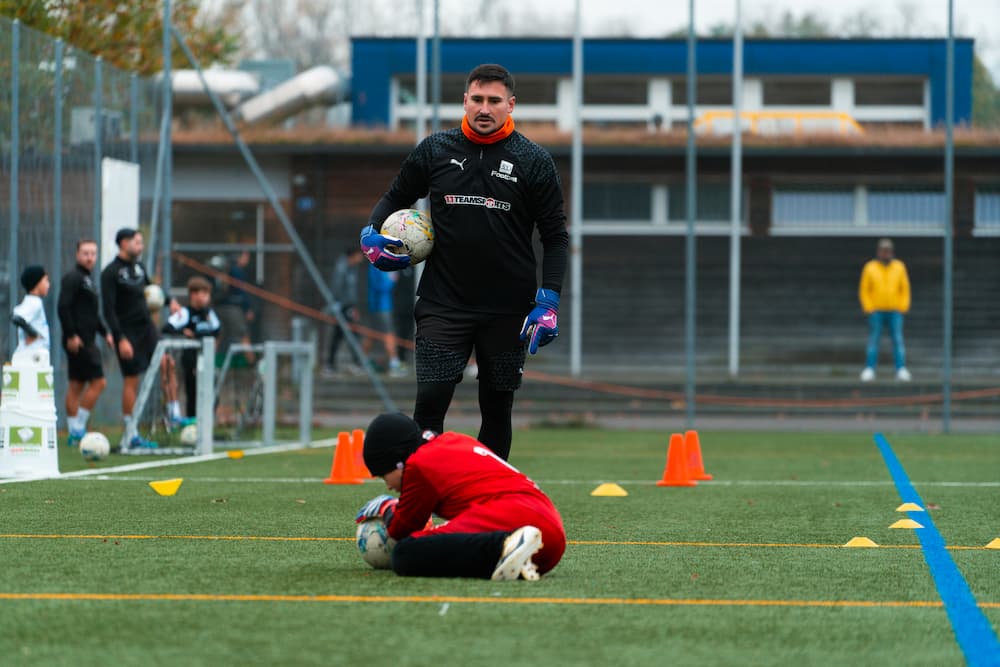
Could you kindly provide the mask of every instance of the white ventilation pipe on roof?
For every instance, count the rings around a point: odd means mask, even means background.
[[[243,100],[257,94],[260,88],[257,78],[251,73],[238,70],[224,69],[207,69],[203,71],[207,84],[220,98],[224,105],[230,108],[237,106]],[[204,88],[196,70],[192,69],[182,69],[172,72],[173,103],[178,106],[211,106],[211,100]]]
[[[318,66],[309,69],[271,89],[245,101],[234,111],[233,116],[235,120],[248,124],[255,124],[287,118],[307,108],[321,104],[328,106],[346,99],[349,91],[349,81],[330,66]]]

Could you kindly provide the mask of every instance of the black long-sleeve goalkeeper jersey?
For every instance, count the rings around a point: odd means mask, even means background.
[[[78,264],[62,277],[57,312],[62,330],[63,342],[78,334],[85,343],[93,343],[96,334],[106,335],[106,328],[101,318],[98,292],[90,271]]]
[[[504,139],[491,144],[476,144],[464,136],[460,127],[433,134],[422,141],[405,160],[395,181],[373,210],[369,220],[376,230],[392,212],[409,206],[429,193],[431,218],[434,229],[434,249],[426,262],[417,293],[422,298],[473,312],[525,314],[531,308],[536,288],[536,261],[532,242],[533,230],[537,227],[543,249],[541,287],[560,292],[567,261],[568,236],[560,180],[550,153],[516,131]]]

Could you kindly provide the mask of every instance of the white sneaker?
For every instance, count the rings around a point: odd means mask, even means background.
[[[863,382],[872,382],[875,378],[875,371],[872,367],[867,367],[863,369],[860,375],[860,380]]]
[[[906,367],[902,367],[897,370],[896,375],[896,379],[901,382],[907,382],[911,381],[912,377],[910,373]]]
[[[541,531],[537,528],[529,525],[520,528],[511,533],[505,540],[501,556],[491,577],[495,581],[523,579],[531,581],[541,578],[531,558],[543,547]]]

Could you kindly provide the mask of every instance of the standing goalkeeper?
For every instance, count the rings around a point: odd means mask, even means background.
[[[479,402],[482,421],[478,439],[506,460],[512,439],[511,415],[514,391],[520,386],[526,352],[535,353],[558,335],[557,312],[567,258],[568,238],[560,180],[550,153],[514,130],[514,79],[501,65],[487,64],[474,68],[467,78],[462,126],[436,133],[423,140],[405,160],[397,177],[371,213],[368,226],[361,231],[361,247],[369,261],[384,272],[407,268],[410,257],[392,252],[398,240],[377,233],[387,216],[429,195],[436,243],[419,283],[415,308],[417,393],[413,417],[423,429],[444,432],[444,417],[473,350],[479,367]],[[537,227],[543,249],[541,287],[536,290],[536,262],[532,238]]]

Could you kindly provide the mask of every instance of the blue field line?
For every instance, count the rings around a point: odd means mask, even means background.
[[[924,526],[916,530],[924,556],[950,621],[958,643],[971,667],[1000,667],[1000,642],[989,621],[979,607],[965,580],[947,550],[943,538],[935,526],[929,512],[908,512],[909,517]],[[903,501],[925,506],[887,440],[881,433],[875,433],[874,438]]]

